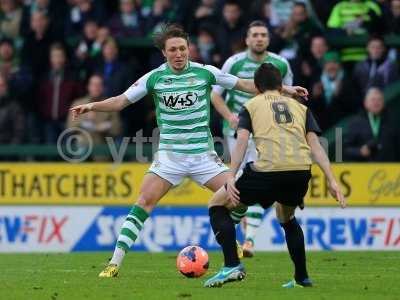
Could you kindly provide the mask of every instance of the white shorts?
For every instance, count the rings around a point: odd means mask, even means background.
[[[209,180],[223,172],[227,171],[228,169],[220,159],[215,151],[199,154],[183,154],[164,151],[160,151],[155,154],[153,162],[148,171],[154,173],[157,175],[166,180],[175,186],[180,184],[184,177],[189,177],[199,184],[202,185],[206,184]]]
[[[242,170],[248,162],[256,161],[258,156],[256,148],[254,142],[252,138],[249,139],[249,140],[247,149],[242,163],[240,167],[240,170]],[[236,139],[232,136],[225,136],[228,146],[228,148],[231,156],[236,144]]]

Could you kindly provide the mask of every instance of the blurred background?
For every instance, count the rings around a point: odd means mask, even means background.
[[[122,93],[142,75],[163,63],[163,56],[152,44],[151,36],[165,23],[178,22],[190,33],[190,60],[220,67],[229,56],[245,49],[246,26],[253,20],[264,20],[270,31],[270,51],[280,54],[289,61],[294,75],[294,84],[306,87],[310,93],[308,104],[321,126],[330,158],[336,162],[334,170],[352,207],[342,215],[328,194],[324,178],[316,169],[305,204],[313,207],[303,217],[308,246],[315,249],[400,249],[400,227],[398,222],[400,199],[400,88],[399,80],[400,42],[400,0],[314,0],[256,0],[250,1],[196,0],[0,0],[0,162],[0,252],[27,251],[112,250],[119,226],[138,193],[141,179],[148,165],[135,162],[139,151],[134,142],[128,143],[122,164],[114,165],[105,137],[113,137],[117,151],[125,137],[135,137],[139,130],[144,137],[151,136],[156,126],[154,102],[148,97],[119,113],[90,113],[76,122],[70,120],[68,110],[73,105],[96,101]],[[190,243],[197,243],[208,249],[217,248],[210,229],[205,205],[210,194],[189,180],[185,181],[165,198],[150,220],[137,249],[154,251],[173,250]],[[60,135],[66,128],[78,127],[89,133],[93,148],[83,164],[72,164],[65,162],[56,145]],[[285,250],[280,230],[271,212],[267,211],[263,228],[270,234],[257,244],[261,250]],[[215,138],[222,138],[221,117],[212,109],[211,129]],[[140,153],[150,161],[154,152],[151,143],[146,143]],[[217,144],[217,149],[222,156],[222,147]],[[73,153],[79,157],[81,148]]]

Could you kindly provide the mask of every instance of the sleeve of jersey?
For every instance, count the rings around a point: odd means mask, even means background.
[[[245,129],[249,131],[251,134],[253,131],[251,117],[247,109],[243,106],[239,114],[239,120],[238,129]]]
[[[306,132],[313,132],[317,134],[318,135],[320,135],[322,132],[319,126],[312,113],[309,109],[307,109],[306,118]]]
[[[222,72],[225,73],[230,73],[232,65],[233,65],[233,58],[231,57],[225,62],[221,69]],[[217,94],[222,95],[225,89],[225,88],[220,85],[214,85],[212,91]]]
[[[293,74],[289,63],[285,58],[285,62],[287,66],[287,71],[282,81],[284,85],[292,86],[293,84]]]
[[[232,89],[237,83],[239,79],[239,78],[233,75],[226,72],[223,72],[219,69],[213,66],[207,65],[204,67],[211,72],[214,75],[216,82],[215,84],[220,86],[226,89]]]
[[[147,74],[143,76],[139,79],[124,92],[124,94],[132,104],[136,102],[148,94],[147,85],[147,81],[151,74],[152,73],[147,73]]]
[[[341,7],[340,2],[333,7],[331,14],[328,20],[327,25],[328,28],[338,28],[342,27],[342,26]]]

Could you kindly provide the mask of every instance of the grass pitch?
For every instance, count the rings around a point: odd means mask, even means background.
[[[221,288],[208,289],[202,287],[204,280],[218,270],[222,262],[222,256],[218,253],[210,253],[210,268],[206,275],[197,279],[185,278],[175,270],[176,253],[162,253],[158,254],[130,252],[127,256],[118,278],[104,279],[96,277],[110,256],[110,253],[37,254],[0,254],[0,300],[32,300],[93,299],[97,300],[108,299],[160,299],[164,300],[171,299],[241,299],[245,300],[264,299],[346,299],[383,299],[400,300],[400,251],[398,252],[308,252],[309,273],[315,284],[314,288],[285,290],[279,286],[292,278],[292,265],[287,253],[257,253],[254,258],[243,260],[249,276],[244,281],[226,284]]]

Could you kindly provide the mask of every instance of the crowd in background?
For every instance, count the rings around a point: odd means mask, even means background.
[[[144,135],[149,135],[156,125],[153,103],[149,98],[130,106],[119,114],[106,114],[90,113],[76,123],[70,123],[68,111],[72,104],[80,104],[120,94],[142,75],[163,62],[162,54],[153,47],[140,46],[140,42],[150,37],[164,24],[174,22],[181,23],[190,34],[190,56],[192,60],[220,67],[229,56],[245,49],[246,26],[253,20],[263,20],[270,30],[270,45],[268,50],[280,54],[289,61],[294,75],[294,84],[306,87],[310,93],[308,104],[316,116],[323,130],[328,130],[340,120],[352,115],[344,143],[344,154],[346,159],[358,161],[400,161],[400,120],[385,109],[383,90],[399,79],[399,50],[386,45],[383,36],[400,34],[400,0],[323,0],[256,0],[252,1],[206,0],[0,0],[0,144],[55,144],[60,133],[68,126],[79,126],[91,132],[100,144],[105,136],[134,136],[138,130],[144,130]],[[336,49],[328,42],[335,37],[357,37],[366,35],[370,38],[364,47],[350,45]],[[219,116],[213,112],[212,127],[213,135],[221,135]]]

